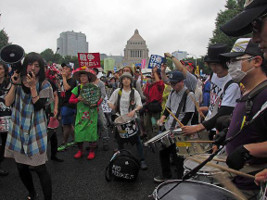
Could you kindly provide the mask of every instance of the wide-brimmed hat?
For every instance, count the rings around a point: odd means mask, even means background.
[[[227,45],[223,44],[217,44],[213,45],[210,45],[208,48],[208,55],[204,57],[204,62],[211,63],[223,63],[224,61],[224,60],[221,56],[220,58],[220,54],[227,53]]]
[[[254,56],[262,56],[263,52],[260,49],[258,45],[258,44],[252,42],[251,38],[239,38],[235,43],[231,51],[232,52],[221,54],[222,57],[228,58],[228,59],[242,56],[246,54],[248,54]]]
[[[96,75],[94,70],[90,69],[89,68],[84,66],[84,67],[77,68],[77,69],[73,71],[73,77],[77,80],[79,81],[80,74],[87,74],[91,82],[95,81],[96,79]]]
[[[122,79],[126,77],[130,79],[131,81],[132,82],[133,82],[133,78],[131,74],[129,72],[125,72],[120,76],[119,80],[122,84]]]
[[[239,36],[247,34],[251,32],[252,32],[252,28],[251,24],[254,20],[263,15],[267,12],[267,1],[265,0],[246,0],[245,7],[243,11],[237,15],[232,19],[222,26],[220,27],[223,32],[227,35],[230,36]]]

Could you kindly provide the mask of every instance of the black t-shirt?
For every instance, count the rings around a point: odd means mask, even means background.
[[[72,88],[64,92],[61,92],[62,102],[62,106],[66,106],[72,108],[76,108],[76,105],[74,104],[70,104],[69,101],[70,98],[72,93],[71,92],[74,87],[76,87],[77,83],[76,82],[73,78],[71,78],[67,80],[68,85]],[[62,85],[63,87],[63,82]]]

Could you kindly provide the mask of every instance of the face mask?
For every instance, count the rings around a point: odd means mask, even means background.
[[[254,68],[254,67],[249,70],[246,72],[245,72],[241,70],[242,66],[241,64],[242,62],[241,60],[239,61],[233,62],[228,65],[229,70],[228,71],[230,75],[232,78],[232,80],[239,83],[248,73],[249,72],[253,70]]]

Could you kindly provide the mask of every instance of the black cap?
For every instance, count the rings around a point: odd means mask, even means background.
[[[258,56],[256,55],[262,56],[263,54],[263,53],[260,49],[258,45],[258,44],[252,42],[251,38],[239,38],[235,43],[230,53],[227,53],[221,54],[222,57],[231,58],[239,57],[244,55],[247,54],[254,56]]]
[[[243,11],[237,15],[232,19],[222,26],[221,25],[221,29],[226,35],[231,36],[239,36],[247,34],[251,32],[252,32],[252,28],[251,24],[254,20],[263,15],[267,13],[267,1],[265,0],[246,0],[245,7]]]

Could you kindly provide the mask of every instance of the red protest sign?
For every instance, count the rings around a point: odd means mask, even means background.
[[[100,62],[100,54],[98,53],[78,53],[78,58],[79,66],[81,67],[85,66],[91,68],[97,68],[101,67]]]

